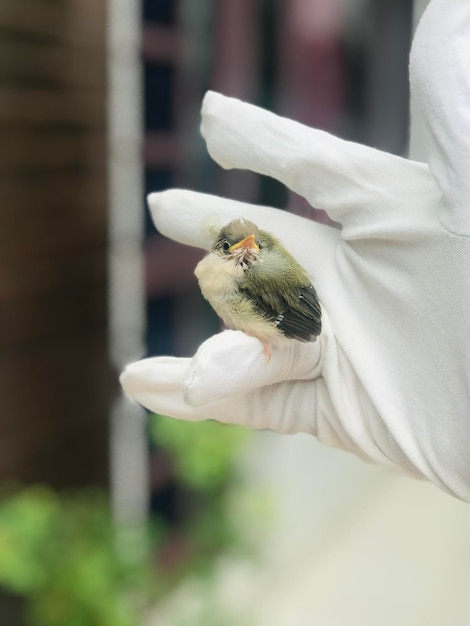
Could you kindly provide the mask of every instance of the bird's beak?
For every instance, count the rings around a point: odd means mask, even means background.
[[[230,254],[231,253],[236,250],[241,248],[252,249],[258,252],[259,248],[255,240],[255,235],[253,234],[245,238],[239,242],[231,246],[229,250]]]

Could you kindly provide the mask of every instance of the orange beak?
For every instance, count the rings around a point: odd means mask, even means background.
[[[230,253],[240,248],[253,249],[256,251],[259,251],[259,247],[256,243],[254,233],[245,238],[239,242],[231,246],[229,251]]]

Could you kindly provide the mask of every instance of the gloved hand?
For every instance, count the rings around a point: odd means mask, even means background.
[[[293,341],[281,348],[274,347],[271,360],[266,362],[260,342],[237,331],[226,331],[207,340],[192,359],[165,357],[145,359],[128,366],[121,377],[124,390],[142,405],[156,412],[188,420],[214,419],[287,433],[308,432],[330,445],[352,451],[363,458],[400,468],[413,475],[426,478],[458,497],[470,500],[470,107],[470,3],[466,0],[432,0],[416,32],[411,58],[411,82],[429,131],[429,166],[345,141],[216,93],[207,93],[203,104],[202,129],[211,156],[224,168],[246,168],[278,179],[343,225],[341,231],[277,210],[180,190],[150,195],[149,202],[158,231],[185,244],[209,248],[211,226],[222,226],[233,218],[244,216],[277,235],[311,274],[323,307],[323,331],[316,343],[304,344]]]

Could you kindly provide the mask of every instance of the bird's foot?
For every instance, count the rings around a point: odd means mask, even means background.
[[[265,363],[267,363],[271,360],[272,354],[271,348],[268,343],[262,342],[263,348],[263,352],[265,356],[266,360]]]

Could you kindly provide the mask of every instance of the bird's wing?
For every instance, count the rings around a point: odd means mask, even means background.
[[[291,275],[286,281],[286,277],[269,277],[269,288],[261,273],[257,272],[241,284],[241,291],[253,304],[256,310],[264,317],[272,321],[275,326],[287,337],[306,342],[314,340],[321,332],[321,307],[314,287],[308,282],[301,282],[293,280]]]

